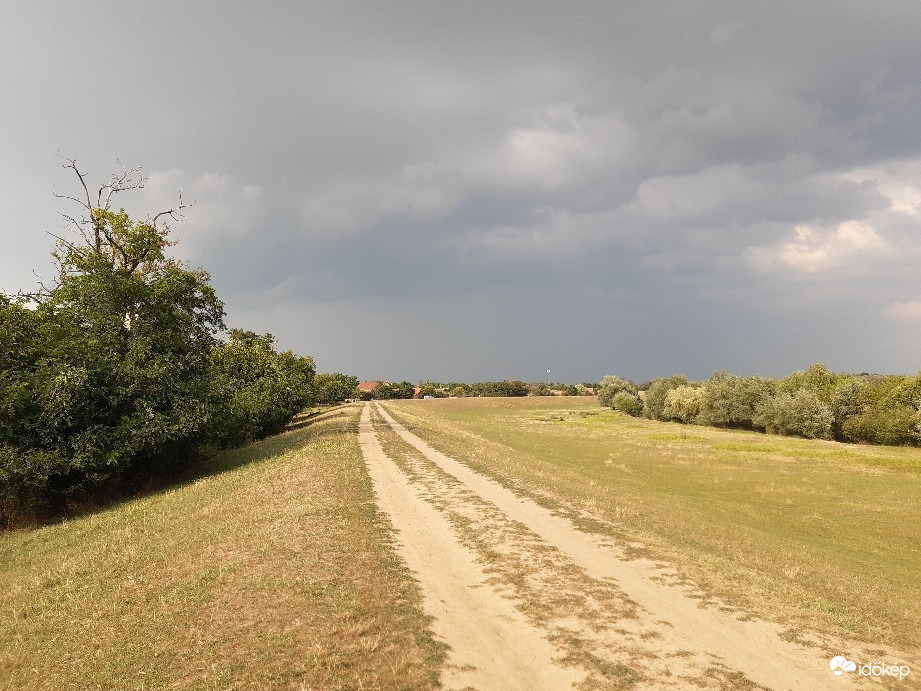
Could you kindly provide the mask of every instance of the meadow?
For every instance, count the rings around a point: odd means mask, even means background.
[[[870,648],[918,650],[921,606],[921,449],[850,445],[644,420],[599,407],[595,400],[574,398],[467,399],[386,402],[387,409],[406,427],[439,449],[522,494],[569,516],[584,528],[612,536],[631,554],[655,559],[676,566],[680,580],[693,586],[701,597],[753,616],[783,623],[790,640],[857,640]]]
[[[443,649],[432,640],[414,581],[393,550],[391,525],[377,511],[357,440],[358,407],[342,407],[311,418],[297,418],[285,433],[219,456],[185,484],[90,515],[37,529],[0,534],[0,689],[299,688],[433,688]]]

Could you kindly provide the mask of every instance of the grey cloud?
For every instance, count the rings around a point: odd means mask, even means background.
[[[921,11],[913,2],[621,2],[572,6],[547,2],[434,5],[427,3],[282,4],[166,3],[142,7],[106,3],[5,6],[0,12],[0,57],[4,62],[0,139],[5,161],[0,289],[29,285],[32,267],[48,266],[46,230],[60,226],[48,183],[73,184],[56,167],[55,150],[80,158],[95,178],[104,177],[116,157],[144,164],[155,178],[128,206],[139,211],[172,203],[178,188],[198,202],[176,228],[181,256],[209,269],[235,323],[274,332],[290,347],[317,355],[321,367],[394,378],[534,378],[549,366],[573,379],[598,377],[612,370],[641,379],[678,370],[701,377],[717,366],[779,374],[824,358],[838,368],[912,371],[919,365],[902,343],[921,334],[910,305],[921,299],[916,277],[921,216],[921,50],[916,37]],[[377,347],[354,338],[356,324],[373,332]]]

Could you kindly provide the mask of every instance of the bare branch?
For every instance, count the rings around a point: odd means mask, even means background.
[[[90,222],[85,220],[82,222],[78,221],[73,217],[62,212],[61,216],[72,223],[76,227],[77,231],[80,235],[88,244],[91,240],[86,230],[86,225]]]
[[[110,181],[100,186],[98,196],[98,207],[108,210],[113,196],[120,192],[133,189],[143,189],[147,179],[141,175],[142,166],[129,169],[118,159],[115,160],[122,166],[123,171],[121,175],[113,174]],[[103,202],[103,195],[105,192],[105,199]]]
[[[87,255],[78,247],[74,244],[67,240],[49,231],[45,231],[50,235],[56,239],[66,247],[84,259]]]
[[[85,202],[72,196],[59,194],[57,193],[55,188],[53,187],[52,192],[53,190],[53,196],[57,198],[73,201],[88,209],[91,207],[87,207]]]
[[[84,176],[78,168],[77,165],[76,159],[71,159],[58,154],[58,156],[67,162],[61,165],[66,169],[72,169],[77,176],[84,190],[86,200],[85,204],[81,201],[76,200],[88,210],[92,209],[92,204],[90,194]]]
[[[150,224],[155,227],[159,218],[163,216],[168,216],[176,221],[182,220],[183,216],[180,212],[185,209],[190,208],[195,205],[196,201],[194,201],[189,204],[183,204],[181,188],[179,191],[179,205],[158,213],[150,219]]]

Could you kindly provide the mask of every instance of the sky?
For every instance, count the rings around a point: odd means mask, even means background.
[[[177,256],[207,271],[226,308],[228,325],[276,335],[280,347],[315,357],[319,371],[351,373],[363,379],[473,381],[509,378],[581,382],[616,374],[641,381],[677,373],[701,380],[720,368],[742,375],[782,376],[818,361],[837,371],[915,374],[921,366],[921,4],[912,0],[553,2],[125,2],[4,0],[0,13],[0,291],[28,290],[53,273],[51,233],[67,232],[61,214],[77,210],[52,192],[74,194],[77,182],[58,156],[73,158],[97,187],[121,167],[143,166],[147,186],[115,200],[138,217],[194,199],[173,230]]]

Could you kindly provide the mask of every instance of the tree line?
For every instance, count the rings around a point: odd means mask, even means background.
[[[192,270],[166,253],[171,245],[169,219],[178,219],[183,204],[140,221],[111,206],[115,195],[144,185],[137,168],[115,176],[93,195],[75,161],[65,163],[78,178],[80,194],[66,198],[78,205],[80,214],[66,215],[73,237],[55,236],[55,279],[33,292],[0,296],[0,527],[65,515],[75,506],[133,493],[152,479],[173,476],[218,450],[277,432],[314,399],[314,360],[288,351],[278,353],[273,336],[240,329],[225,330],[223,306],[203,270]]]
[[[442,383],[429,381],[421,382],[416,386],[407,381],[396,383],[380,382],[370,391],[358,392],[356,379],[354,395],[338,399],[352,398],[368,400],[408,399],[416,396],[438,398],[550,396],[556,395],[577,396],[594,396],[594,388],[597,384],[572,384],[529,382],[518,380],[486,381],[470,384],[459,382]],[[345,375],[327,375],[341,377]]]
[[[635,416],[642,415],[653,419],[811,438],[889,445],[921,445],[921,372],[915,376],[835,373],[819,363],[780,379],[736,376],[720,370],[704,382],[693,382],[680,375],[656,379],[641,388],[613,374],[602,379],[598,397],[601,404]]]

